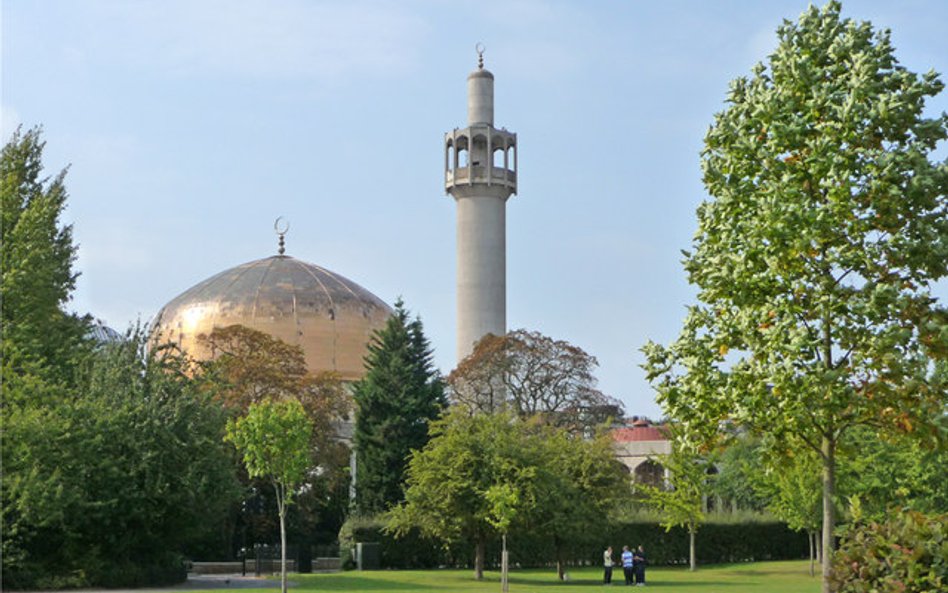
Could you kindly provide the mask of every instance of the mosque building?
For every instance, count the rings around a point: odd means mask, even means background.
[[[343,276],[314,264],[285,255],[284,230],[280,234],[279,254],[229,268],[198,283],[171,300],[157,313],[152,324],[152,341],[175,342],[185,352],[200,361],[212,355],[198,340],[199,336],[230,325],[242,325],[274,336],[289,344],[302,347],[308,369],[313,373],[332,371],[348,382],[360,379],[365,373],[363,362],[372,333],[384,326],[392,311],[386,303],[366,289]]]

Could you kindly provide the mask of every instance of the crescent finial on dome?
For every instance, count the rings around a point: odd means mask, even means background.
[[[290,227],[289,223],[283,216],[279,216],[274,223],[274,229],[279,238],[278,249],[278,255],[284,255],[285,251],[285,236]]]

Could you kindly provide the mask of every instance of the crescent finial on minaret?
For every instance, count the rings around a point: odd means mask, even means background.
[[[483,55],[486,48],[483,43],[479,42],[475,45],[475,49],[478,55],[478,68],[483,70],[484,66]]]

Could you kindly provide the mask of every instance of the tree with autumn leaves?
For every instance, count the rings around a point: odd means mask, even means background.
[[[944,85],[933,71],[919,76],[898,64],[888,31],[842,18],[838,1],[810,8],[795,22],[785,22],[778,30],[779,44],[768,61],[732,83],[725,107],[708,130],[702,155],[703,179],[711,198],[698,207],[698,232],[684,262],[691,283],[698,287],[698,303],[689,308],[680,337],[669,346],[646,344],[647,372],[668,415],[693,432],[713,431],[725,420],[765,432],[778,441],[794,439],[818,453],[822,474],[824,591],[828,591],[834,540],[837,457],[841,438],[858,425],[936,438],[935,425],[945,411],[948,349],[948,310],[932,295],[931,287],[948,273],[948,164],[930,160],[938,143],[948,138],[948,116],[924,117],[925,99],[940,93]]]
[[[597,359],[579,347],[562,340],[552,338],[535,331],[521,329],[509,332],[505,336],[486,335],[476,344],[473,352],[458,364],[448,377],[452,400],[475,410],[488,413],[508,409],[523,417],[541,418],[546,422],[578,434],[592,434],[599,425],[611,419],[616,420],[622,416],[622,403],[598,390],[594,372],[598,365]]]

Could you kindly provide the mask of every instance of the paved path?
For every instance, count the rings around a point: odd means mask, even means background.
[[[166,593],[190,591],[203,591],[221,589],[274,589],[279,590],[281,583],[279,578],[259,578],[252,576],[243,576],[239,574],[229,575],[201,575],[189,574],[186,581],[172,586],[160,588],[155,587],[136,589],[86,589],[70,590],[69,593]],[[296,587],[297,583],[288,579],[288,587]],[[29,593],[63,593],[62,591],[56,592],[33,591]]]

